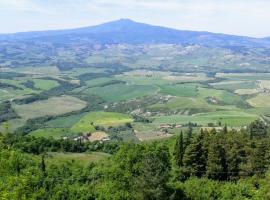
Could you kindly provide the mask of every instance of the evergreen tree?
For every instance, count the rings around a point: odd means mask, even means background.
[[[267,133],[267,127],[264,122],[260,120],[257,120],[253,122],[249,125],[250,138],[253,139],[254,137],[258,138],[262,138],[266,137]]]
[[[191,144],[187,146],[183,159],[183,163],[184,171],[187,175],[196,176],[200,176],[204,175],[206,169],[207,153],[204,145],[205,141],[204,142],[205,136],[202,131],[201,133],[194,138]]]
[[[218,134],[214,136],[213,139],[210,144],[208,151],[207,170],[207,172],[206,173],[209,178],[220,180],[226,180],[227,178],[227,167],[225,151],[224,147],[222,144],[222,140],[220,141],[221,137],[220,134]]]
[[[167,147],[163,146],[151,147],[150,145],[150,147],[146,152],[142,161],[140,169],[140,175],[137,180],[138,180],[136,189],[137,188],[138,189],[137,194],[141,197],[137,199],[165,199],[167,195],[166,192],[166,183],[167,183],[169,179],[170,165],[170,156],[169,151]]]
[[[183,162],[184,150],[185,152],[184,147],[184,145],[183,132],[181,131],[180,135],[177,137],[174,150],[174,154],[176,165],[179,167],[183,166]]]
[[[267,170],[269,166],[269,147],[269,143],[268,142],[264,140],[261,140],[256,143],[256,148],[253,149],[252,157],[251,160],[251,164],[252,170],[254,173],[255,174],[260,175],[264,174]]]
[[[188,129],[186,135],[187,135],[186,140],[186,144],[187,146],[191,143],[192,139],[193,130],[192,123],[189,122],[188,127]]]

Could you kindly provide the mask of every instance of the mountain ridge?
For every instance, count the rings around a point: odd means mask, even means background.
[[[73,43],[80,42],[110,44],[118,43],[139,44],[155,44],[159,43],[178,44],[197,44],[205,46],[213,46],[217,47],[230,46],[257,46],[270,47],[270,41],[269,37],[263,38],[256,38],[245,36],[239,36],[220,33],[213,33],[205,31],[201,31],[179,30],[160,26],[156,26],[138,22],[128,19],[119,19],[119,20],[108,22],[102,24],[72,29],[40,31],[23,32],[8,34],[0,34],[0,41],[28,41],[39,42],[62,43]]]

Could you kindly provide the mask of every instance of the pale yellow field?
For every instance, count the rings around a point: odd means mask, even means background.
[[[88,138],[91,142],[101,140],[108,137],[108,133],[107,135],[105,132],[99,131],[100,132],[95,132],[91,134]]]
[[[193,81],[191,82],[202,81],[211,80],[212,78],[207,77],[206,74],[200,73],[193,73],[191,74],[187,74],[175,75],[171,75],[163,77],[164,80],[177,81],[184,82],[188,82]]]
[[[239,89],[235,90],[235,93],[241,95],[243,95],[254,94],[258,92],[257,89]]]
[[[251,106],[258,107],[270,107],[270,94],[266,93],[261,93],[263,94],[260,94],[253,98],[247,100],[247,101]]]
[[[268,80],[260,80],[259,82],[259,86],[263,89],[270,89],[270,81]]]

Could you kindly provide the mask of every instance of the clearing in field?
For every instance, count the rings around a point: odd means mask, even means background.
[[[33,79],[34,84],[35,88],[36,88],[40,90],[48,90],[53,88],[59,86],[59,83],[57,81],[53,80],[37,79]]]
[[[90,133],[92,134],[88,137],[89,141],[93,142],[94,141],[99,141],[107,138],[108,136],[109,135],[104,132],[100,131],[96,132]]]
[[[106,153],[100,152],[80,153],[56,153],[52,152],[54,153],[49,153],[47,160],[46,158],[47,164],[59,164],[68,162],[72,161],[82,165],[87,165],[92,162],[97,162],[110,156],[111,155]]]
[[[13,104],[13,107],[18,114],[21,118],[28,119],[40,117],[45,116],[55,116],[83,109],[86,105],[86,102],[83,101],[77,98],[70,96],[62,96],[58,97],[54,97],[50,98],[47,100],[37,101],[29,104],[25,104],[21,105]]]
[[[110,112],[104,112],[100,111],[102,112],[91,112],[86,115],[77,123],[71,128],[72,131],[77,132],[85,133],[94,132],[95,130],[94,125],[105,126],[115,126],[122,125],[129,122],[132,122],[133,120],[129,115],[125,114]]]
[[[148,131],[146,132],[140,132],[136,133],[136,137],[140,140],[138,141],[144,141],[159,140],[171,137],[172,136],[174,135],[158,131]]]
[[[70,130],[66,128],[46,128],[44,129],[40,129],[33,131],[28,135],[31,135],[37,137],[43,137],[48,138],[52,137],[56,139],[60,139],[66,136],[68,136],[73,135],[70,132]]]

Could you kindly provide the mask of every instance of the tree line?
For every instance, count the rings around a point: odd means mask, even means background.
[[[254,121],[246,130],[229,130],[226,126],[220,132],[214,129],[208,130],[202,130],[198,133],[193,132],[192,126],[171,139],[144,143],[118,143],[117,148],[111,152],[111,156],[97,163],[90,163],[86,166],[70,161],[63,163],[49,163],[46,155],[47,151],[73,151],[77,152],[92,151],[91,144],[69,141],[29,137],[13,136],[6,134],[0,136],[0,199],[122,199],[164,199],[203,200],[220,199],[224,200],[243,199],[265,200],[270,199],[270,187],[269,156],[270,148],[268,127],[261,121]],[[71,145],[77,145],[75,151]]]

